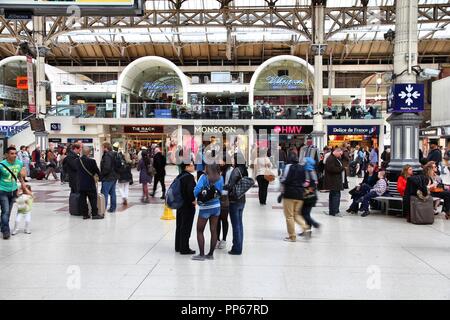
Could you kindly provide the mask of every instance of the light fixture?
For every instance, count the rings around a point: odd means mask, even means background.
[[[379,75],[376,80],[376,83],[379,85],[383,84],[382,83],[382,79]]]

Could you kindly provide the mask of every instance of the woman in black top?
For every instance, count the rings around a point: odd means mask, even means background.
[[[194,250],[190,249],[189,244],[189,239],[191,234],[195,213],[195,199],[193,191],[196,185],[195,179],[192,173],[195,172],[195,167],[193,161],[186,163],[182,162],[180,166],[182,171],[178,176],[181,180],[181,192],[183,200],[183,206],[179,209],[177,209],[176,216],[175,248],[175,251],[183,255],[195,254]]]
[[[365,171],[363,180],[360,185],[351,191],[350,191],[353,201],[350,207],[347,211],[348,213],[355,214],[358,212],[358,207],[359,203],[357,201],[361,196],[365,195],[368,191],[374,187],[378,180],[378,173],[375,169],[375,166],[372,164],[368,164],[367,171]]]

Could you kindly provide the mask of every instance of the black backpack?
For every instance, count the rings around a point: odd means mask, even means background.
[[[124,157],[120,154],[116,152],[114,155],[114,167],[116,172],[121,172],[124,170],[125,166],[125,162]]]

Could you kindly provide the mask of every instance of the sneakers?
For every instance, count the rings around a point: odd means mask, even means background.
[[[365,217],[369,215],[371,213],[368,211],[366,211],[362,213],[361,216],[361,217]]]
[[[207,260],[214,260],[214,256],[212,255],[206,255],[205,258]]]
[[[25,234],[31,234],[31,230],[28,228],[25,229]]]
[[[312,231],[311,230],[307,230],[303,232],[303,236],[305,240],[307,240],[311,239],[312,233]]]
[[[224,240],[220,241],[218,241],[216,248],[219,249],[225,249],[226,247],[226,243],[228,243]]]
[[[283,239],[284,241],[289,242],[297,242],[296,239],[292,239],[288,237],[287,237]]]
[[[200,261],[204,261],[205,260],[205,256],[203,255],[196,255],[192,257],[192,260]]]
[[[16,235],[19,231],[19,229],[18,228],[14,228],[13,233],[12,231],[12,235]]]

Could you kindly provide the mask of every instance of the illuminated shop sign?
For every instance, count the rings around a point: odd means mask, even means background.
[[[350,126],[328,126],[328,134],[331,135],[378,135],[379,133],[379,126],[352,126],[348,125]]]
[[[239,127],[233,126],[195,126],[194,129],[194,134],[203,134],[207,133],[216,134],[221,134],[236,133],[238,128]]]
[[[282,89],[287,90],[298,89],[304,85],[304,80],[294,79],[292,79],[288,76],[268,76],[266,79],[267,83],[269,84],[272,89]]]
[[[124,126],[124,133],[163,133],[163,126]]]
[[[437,128],[433,129],[425,129],[421,130],[421,135],[424,136],[437,136],[439,135],[438,130]]]
[[[143,88],[148,91],[158,92],[169,91],[174,91],[177,87],[176,85],[168,84],[164,83],[160,81],[155,81],[153,82],[146,82],[143,84]]]
[[[268,135],[269,134],[273,131],[274,133],[291,135],[302,134],[308,134],[312,132],[313,130],[313,126],[297,126],[291,125],[293,126],[255,126],[255,129],[259,131],[262,130],[266,130]]]

